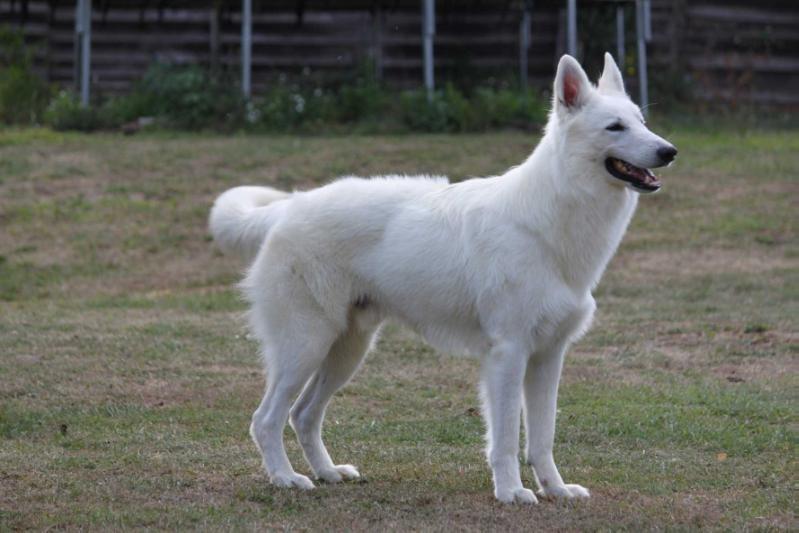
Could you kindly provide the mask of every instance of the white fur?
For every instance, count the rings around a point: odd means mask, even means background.
[[[211,231],[221,247],[255,258],[241,287],[251,304],[251,325],[262,345],[267,374],[266,394],[252,418],[251,433],[263,456],[265,470],[274,485],[311,489],[312,481],[294,471],[284,451],[282,433],[289,417],[315,476],[331,483],[360,476],[354,466],[334,464],[320,439],[325,408],[332,394],[349,380],[366,354],[382,321],[389,315],[405,323],[442,351],[468,353],[483,359],[481,389],[487,426],[487,458],[493,472],[496,498],[504,502],[535,503],[536,495],[521,484],[518,455],[519,418],[523,413],[527,439],[525,458],[534,468],[540,496],[578,498],[590,496],[583,486],[564,484],[553,460],[556,396],[564,355],[569,345],[589,327],[596,305],[591,293],[620,241],[636,207],[638,194],[607,173],[603,159],[612,155],[642,166],[657,166],[654,150],[668,144],[645,128],[638,109],[625,94],[619,72],[609,55],[598,90],[591,85],[576,60],[564,55],[557,70],[552,113],[542,140],[526,162],[499,176],[450,184],[443,178],[390,176],[367,179],[348,177],[311,191],[288,194],[267,188],[239,187],[226,192],[217,200],[211,215]],[[620,118],[631,126],[624,134],[605,130],[607,123]],[[573,84],[564,94],[563,83]]]

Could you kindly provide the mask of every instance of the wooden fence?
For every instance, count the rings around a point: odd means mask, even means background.
[[[652,39],[650,43],[650,76],[655,91],[677,81],[693,89],[697,98],[738,103],[776,104],[795,107],[799,105],[799,3],[792,0],[762,0],[756,3],[733,0],[652,0]],[[421,13],[406,2],[384,2],[382,8],[305,9],[302,14],[285,2],[278,8],[261,1],[253,14],[253,90],[256,94],[282,76],[307,78],[318,83],[339,84],[367,64],[392,87],[416,87],[422,84]],[[92,83],[95,94],[126,92],[152,62],[215,64],[238,73],[241,14],[234,9],[186,6],[157,8],[107,2],[92,15]],[[474,84],[493,78],[511,79],[519,76],[520,2],[474,2],[469,9],[458,8],[458,2],[440,2],[436,20],[435,52],[437,80],[454,80]],[[0,1],[0,23],[21,27],[28,41],[36,48],[36,68],[49,81],[68,86],[74,84],[74,2],[30,1],[24,2]],[[528,79],[532,85],[542,87],[551,83],[554,67],[565,46],[565,1],[534,1],[528,56]],[[600,45],[592,41],[598,33],[583,29],[600,19],[590,17],[591,11],[614,9],[610,2],[578,1],[580,50],[594,52],[595,47],[615,50],[615,37]],[[634,24],[628,23],[628,53],[633,53]],[[347,1],[326,4],[347,7]]]

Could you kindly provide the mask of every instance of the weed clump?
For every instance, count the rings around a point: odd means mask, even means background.
[[[26,125],[39,123],[53,91],[33,70],[32,52],[25,44],[21,31],[0,26],[0,123]]]

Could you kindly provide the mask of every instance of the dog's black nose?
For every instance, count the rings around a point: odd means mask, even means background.
[[[665,165],[673,161],[678,152],[676,148],[672,146],[662,147],[657,150],[658,157],[662,160]]]

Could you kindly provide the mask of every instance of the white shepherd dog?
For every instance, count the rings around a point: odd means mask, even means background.
[[[264,187],[238,187],[227,191],[216,200],[210,216],[210,229],[219,247],[254,260],[241,286],[251,305],[251,327],[261,343],[266,369],[266,392],[252,419],[251,434],[263,456],[263,465],[273,485],[311,489],[314,482],[293,470],[284,449],[283,432],[288,417],[316,478],[332,483],[360,477],[354,466],[334,463],[320,438],[324,413],[331,396],[350,379],[362,361],[384,319],[392,316],[420,333],[430,343],[443,351],[469,353],[482,359],[481,389],[487,432],[487,458],[492,471],[496,498],[503,502],[536,503],[536,494],[522,485],[519,457],[519,418],[523,414],[526,437],[525,459],[534,469],[540,497],[587,498],[590,492],[580,485],[563,483],[553,458],[557,392],[565,351],[588,328],[596,307],[592,291],[623,236],[641,192],[655,192],[662,184],[648,168],[668,165],[678,152],[671,144],[648,130],[638,107],[626,95],[621,75],[611,56],[606,53],[604,70],[595,88],[577,61],[568,55],[560,59],[554,84],[553,108],[543,138],[527,161],[502,175],[450,184],[445,178],[388,176],[366,179],[347,177],[311,191],[288,193]]]

